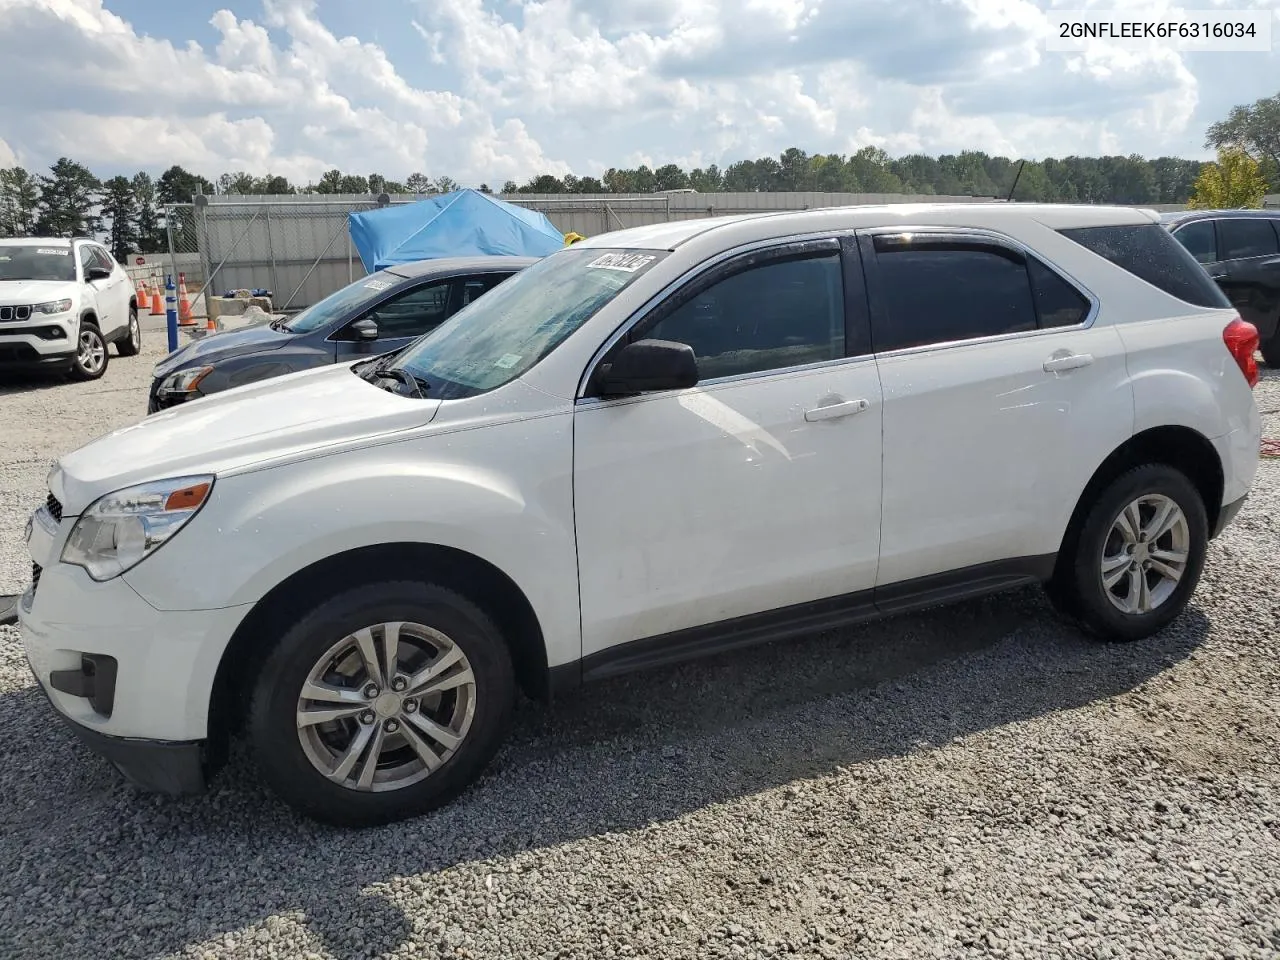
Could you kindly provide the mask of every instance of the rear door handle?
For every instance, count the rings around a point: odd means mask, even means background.
[[[869,401],[865,399],[838,402],[820,406],[805,412],[804,416],[805,420],[811,422],[846,417],[863,411],[869,408]]]
[[[1047,372],[1056,372],[1081,368],[1092,364],[1094,359],[1091,354],[1080,354],[1076,355],[1056,356],[1044,362],[1043,369]]]

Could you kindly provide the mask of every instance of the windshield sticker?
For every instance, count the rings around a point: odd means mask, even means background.
[[[647,266],[657,258],[653,255],[633,254],[604,254],[586,265],[591,268],[615,270],[633,273]]]
[[[69,249],[37,248],[36,253],[38,255],[68,256],[70,252]]]
[[[522,356],[508,353],[503,356],[495,362],[495,366],[502,369],[510,369],[520,362]]]
[[[389,289],[392,285],[387,282],[375,280],[370,280],[363,285],[366,289],[381,290]]]

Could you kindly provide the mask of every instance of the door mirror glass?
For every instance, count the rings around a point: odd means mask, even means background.
[[[697,362],[693,349],[687,344],[651,339],[645,339],[629,344],[616,354],[612,361],[599,375],[599,391],[602,396],[628,396],[645,392],[683,389],[695,386],[699,379]]]
[[[109,278],[111,274],[109,270],[97,265],[93,265],[85,268],[86,280],[90,282]]]
[[[370,317],[366,317],[353,323],[349,329],[352,335],[353,339],[361,341],[373,341],[378,339],[379,335],[378,323]]]

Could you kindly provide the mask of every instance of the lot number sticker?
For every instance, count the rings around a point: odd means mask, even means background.
[[[632,273],[642,269],[656,259],[656,256],[637,254],[604,254],[588,264],[591,268],[615,270]]]
[[[39,255],[68,256],[70,252],[69,249],[37,248],[36,253]]]

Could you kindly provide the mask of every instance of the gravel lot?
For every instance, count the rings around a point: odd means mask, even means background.
[[[14,627],[0,628],[0,955],[6,958],[271,957],[1129,957],[1280,957],[1280,461],[1264,462],[1250,504],[1213,548],[1193,609],[1161,638],[1120,648],[1092,645],[1054,620],[1035,590],[596,686],[551,711],[523,705],[513,738],[486,779],[451,808],[406,824],[351,834],[303,823],[264,794],[239,756],[206,797],[180,801],[137,795],[63,730],[32,683]],[[21,589],[29,568],[19,539],[25,514],[40,499],[50,458],[142,415],[146,377],[163,339],[151,333],[144,358],[116,359],[100,383],[0,385],[0,594]],[[1257,394],[1268,436],[1280,436],[1280,374],[1268,373]]]

